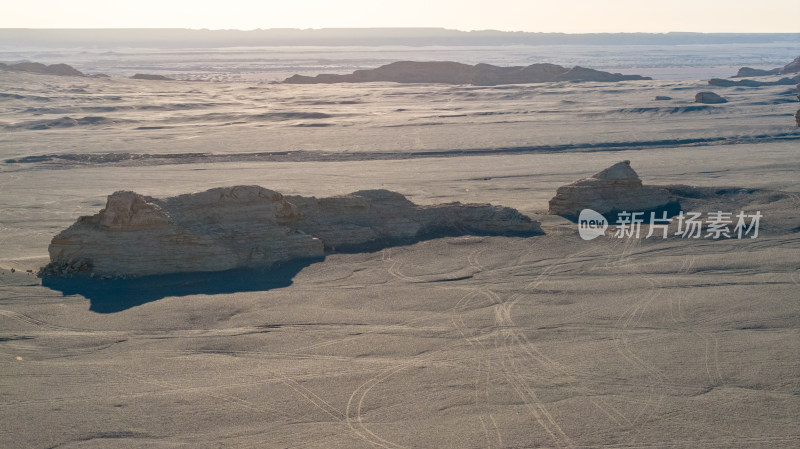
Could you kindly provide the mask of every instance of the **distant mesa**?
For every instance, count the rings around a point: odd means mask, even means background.
[[[269,267],[286,262],[322,258],[329,252],[369,250],[436,237],[471,234],[528,236],[542,234],[539,224],[514,209],[486,204],[451,203],[429,206],[416,205],[399,193],[383,190],[369,190],[328,198],[288,196],[256,186],[236,186],[162,199],[154,198],[127,191],[119,191],[109,196],[105,208],[95,215],[80,217],[75,224],[54,237],[49,247],[50,263],[39,272],[43,277],[80,275],[110,277],[132,277],[172,273],[222,271],[241,268]]]
[[[39,63],[29,62],[21,62],[23,63],[11,64],[6,64],[0,63],[0,69],[5,70],[52,75],[61,76],[72,76],[81,77],[85,76],[83,73],[66,64],[59,64],[47,65]]]
[[[800,76],[793,78],[784,77],[776,81],[761,81],[746,79],[736,81],[728,79],[711,78],[708,82],[709,85],[721,87],[759,87],[781,85],[794,85],[800,82]]]
[[[584,81],[613,82],[629,80],[648,80],[652,78],[635,75],[625,75],[607,72],[581,67],[568,68],[553,64],[534,64],[524,67],[503,67],[486,64],[471,65],[448,61],[428,61],[424,62],[400,61],[369,70],[359,70],[347,75],[323,74],[313,76],[293,75],[282,82],[289,84],[353,83],[374,82],[466,84],[485,86],[563,81]]]
[[[638,75],[623,75],[619,73],[614,73],[602,71],[576,66],[564,73],[555,77],[552,81],[584,81],[607,82],[615,82],[629,80],[652,80],[652,78]]]
[[[772,76],[780,74],[782,68],[777,68],[766,70],[762,69],[758,69],[747,67],[743,67],[738,70],[736,75],[732,78],[747,77]]]
[[[785,74],[800,73],[800,55],[790,63],[785,66],[780,70],[780,74],[784,75]]]
[[[576,221],[582,209],[591,209],[609,218],[616,219],[616,213],[623,211],[645,212],[656,211],[666,211],[671,214],[679,209],[677,201],[666,189],[655,186],[645,186],[637,174],[630,165],[630,161],[626,160],[615,164],[589,177],[578,180],[572,183],[558,188],[555,196],[549,202],[549,214],[563,216],[571,220]]]
[[[703,91],[705,92],[700,92],[695,95],[695,103],[712,104],[718,104],[727,103],[727,100],[719,95],[713,92],[707,91]]]
[[[174,81],[175,79],[167,77],[162,75],[152,74],[136,74],[130,77],[131,79],[144,80],[168,81]]]
[[[737,74],[732,77],[733,78],[755,77],[781,75],[791,74],[800,72],[800,56],[785,66],[771,69],[759,69],[748,67],[742,67],[738,70]]]
[[[672,98],[668,96],[656,96],[655,99],[657,101],[663,101],[672,100]]]
[[[14,71],[32,73],[61,76],[87,77],[96,78],[108,78],[109,76],[105,74],[97,74],[87,75],[66,64],[60,64],[46,65],[41,63],[29,62],[21,62],[23,63],[9,64],[0,63],[0,70]],[[129,78],[135,79],[148,80],[173,81],[174,79],[165,76],[152,74],[135,74]]]

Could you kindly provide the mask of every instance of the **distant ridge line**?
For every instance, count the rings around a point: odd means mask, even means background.
[[[490,30],[463,31],[440,28],[332,28],[310,29],[217,30],[170,28],[136,29],[57,29],[1,28],[0,33],[0,48],[29,48],[48,47],[52,48],[93,47],[103,48],[121,46],[165,48],[195,48],[289,46],[429,46],[434,45],[457,46],[536,45],[676,45],[699,44],[762,44],[778,42],[800,42],[800,33],[704,33],[682,32],[658,33],[560,33],[514,32]]]

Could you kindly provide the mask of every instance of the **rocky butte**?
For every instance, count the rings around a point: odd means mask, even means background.
[[[565,68],[559,65],[544,63],[534,64],[527,66],[504,67],[487,64],[470,65],[451,61],[399,61],[368,70],[358,70],[350,74],[341,75],[335,74],[322,74],[314,76],[293,75],[282,82],[289,84],[352,83],[375,82],[465,84],[485,86],[508,84],[519,84],[564,81],[583,81],[614,82],[628,80],[649,80],[653,78],[636,75],[626,75],[601,71],[582,67]]]
[[[182,272],[222,271],[236,268],[265,267],[293,260],[323,258],[327,252],[368,250],[440,236],[473,234],[529,236],[543,234],[539,224],[514,209],[486,204],[452,203],[428,206],[416,205],[399,193],[383,190],[369,190],[328,198],[288,196],[257,186],[236,186],[160,199],[123,190],[108,196],[106,207],[93,216],[80,217],[77,222],[53,238],[49,247],[50,263],[39,272],[43,276],[84,275],[110,277],[129,277]]]
[[[571,220],[577,220],[582,209],[591,209],[607,217],[616,218],[616,213],[623,211],[640,212],[660,211],[675,212],[680,207],[675,197],[666,188],[655,186],[645,186],[637,174],[630,165],[630,161],[626,160],[615,164],[589,177],[558,188],[555,196],[549,202],[549,214],[563,216]]]

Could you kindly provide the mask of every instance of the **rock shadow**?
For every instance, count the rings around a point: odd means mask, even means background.
[[[616,225],[620,213],[627,212],[627,213],[634,212],[643,214],[639,218],[644,220],[643,224],[650,224],[650,214],[654,212],[656,219],[661,219],[665,212],[668,219],[679,215],[682,210],[682,206],[679,200],[669,202],[665,205],[660,207],[641,210],[626,210],[616,209],[600,214],[607,220],[609,225]],[[558,215],[574,223],[578,223],[579,219],[579,215],[569,214],[560,214]]]
[[[97,279],[84,276],[66,277],[42,277],[42,286],[60,292],[65,296],[78,294],[90,300],[89,310],[100,314],[115,313],[171,296],[209,295],[264,291],[291,286],[293,278],[304,268],[323,259],[304,259],[284,263],[279,266],[267,269],[246,268],[215,272],[197,272],[154,275],[125,279]]]

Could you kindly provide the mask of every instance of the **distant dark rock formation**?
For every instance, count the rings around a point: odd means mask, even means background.
[[[672,100],[672,98],[668,96],[656,96],[655,99],[657,101],[661,101]]]
[[[790,63],[785,66],[780,70],[780,74],[787,74],[796,73],[800,72],[800,57],[798,57]]]
[[[797,126],[800,127],[800,110],[799,110],[795,113],[794,117],[796,121]]]
[[[174,81],[174,79],[162,75],[150,74],[136,74],[130,77],[131,79],[144,80],[169,81]]]
[[[131,277],[170,273],[220,271],[242,268],[259,268],[296,260],[317,259],[332,251],[354,251],[379,248],[441,236],[471,234],[528,236],[542,234],[539,224],[514,209],[486,204],[451,203],[429,206],[416,205],[399,193],[383,190],[360,191],[348,195],[326,198],[288,196],[256,186],[234,186],[163,199],[143,196],[133,192],[121,191],[109,196],[105,208],[95,215],[80,217],[76,223],[53,238],[49,248],[51,263],[40,271],[41,276],[67,276],[77,274],[116,277]]]
[[[411,60],[391,63],[371,70],[358,70],[348,75],[322,74],[313,77],[300,75],[293,75],[282,82],[289,84],[350,83],[373,82],[421,83],[466,84],[489,86],[493,85],[535,83],[558,81],[585,81],[614,82],[628,80],[648,80],[652,78],[635,75],[625,75],[580,67],[568,68],[553,64],[534,64],[524,67],[503,67],[486,64],[471,65],[448,61],[412,62]]]
[[[707,84],[721,87],[733,87],[737,86],[748,87],[757,87],[781,85],[795,85],[799,80],[795,78],[788,78],[784,77],[776,81],[759,81],[747,79],[736,81],[725,79],[714,78],[709,80]]]
[[[677,207],[676,201],[664,188],[653,186],[644,186],[638,175],[630,166],[630,161],[626,160],[615,164],[589,177],[558,188],[556,195],[550,200],[548,213],[552,215],[559,215],[575,221],[583,209],[591,209],[607,217],[621,211],[642,212],[662,210],[671,211]]]
[[[771,76],[780,74],[781,68],[776,68],[768,70],[749,68],[751,67],[742,67],[733,78],[746,77]]]
[[[4,126],[3,129],[10,130],[18,130],[22,129],[33,130],[41,130],[67,128],[82,126],[113,124],[115,122],[105,117],[97,116],[90,116],[79,118],[74,118],[66,116],[60,118],[36,120],[23,122],[18,124]]]
[[[624,75],[617,73],[606,72],[593,69],[576,66],[562,74],[557,76],[551,81],[585,81],[608,82],[615,82],[629,80],[652,80],[652,78],[638,75]]]
[[[4,64],[0,63],[0,69],[4,70],[43,74],[61,76],[72,76],[81,77],[85,76],[83,73],[66,64],[59,64],[47,65],[39,63],[29,62],[22,62],[24,63],[10,64]]]
[[[705,92],[700,92],[695,95],[695,103],[712,104],[716,104],[727,103],[726,99],[713,92],[707,91],[703,91]]]

